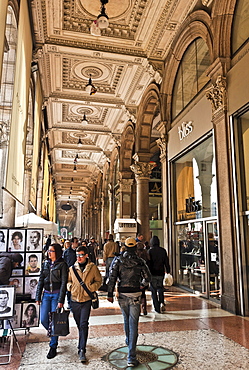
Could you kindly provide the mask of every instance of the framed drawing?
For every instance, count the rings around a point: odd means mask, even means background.
[[[27,232],[27,236],[26,251],[30,252],[33,251],[37,252],[38,251],[42,252],[43,234],[43,230],[41,229],[28,229]]]
[[[25,294],[31,294],[31,299],[35,299],[37,286],[39,278],[40,277],[33,276],[35,277],[29,277],[25,278]]]
[[[14,286],[16,289],[16,293],[23,293],[23,277],[19,277],[19,276],[17,277],[11,277],[9,281],[9,285],[12,286]]]
[[[25,230],[11,229],[9,229],[8,252],[14,252],[16,251],[21,252],[19,251],[24,251],[25,245],[25,241],[26,237]]]
[[[39,306],[34,303],[24,303],[23,305],[22,320],[21,327],[25,328],[28,327],[32,327],[39,326],[39,310],[40,306]]]
[[[21,326],[21,321],[22,315],[21,317],[22,304],[15,304],[14,311],[14,315],[12,319],[11,320],[12,328],[20,328]],[[4,329],[9,329],[11,328],[8,321],[6,320],[4,320]]]
[[[9,319],[13,317],[14,316],[15,296],[15,287],[13,286],[0,286],[0,320],[3,319]]]
[[[12,277],[18,276],[22,276],[23,274],[23,269],[13,269],[12,272]]]
[[[42,258],[42,253],[38,253],[35,252],[31,253],[26,253],[26,260],[25,271],[25,275],[38,275],[40,274]]]
[[[0,229],[0,252],[6,252],[7,247],[7,243],[8,229]]]

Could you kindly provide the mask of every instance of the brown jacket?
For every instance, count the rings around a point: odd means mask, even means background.
[[[88,261],[84,271],[82,272],[77,261],[74,265],[78,273],[81,278],[85,283],[88,289],[93,292],[98,290],[102,284],[102,277],[99,271],[97,266],[92,262]],[[71,291],[71,300],[79,302],[84,302],[90,300],[91,298],[81,286],[74,273],[71,266],[69,269],[67,288],[68,291]]]
[[[108,242],[104,244],[103,251],[103,262],[106,262],[107,258],[111,257],[113,258],[115,257],[114,252],[119,252],[118,249],[117,243],[112,240],[109,240]]]

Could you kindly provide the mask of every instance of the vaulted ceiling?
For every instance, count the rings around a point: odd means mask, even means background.
[[[100,12],[101,4],[100,0],[33,0],[31,4],[36,48],[35,58],[37,59],[42,79],[42,85],[48,120],[48,137],[57,197],[59,202],[67,201],[72,184],[70,180],[75,179],[71,193],[71,200],[83,200],[104,164],[108,159],[129,119],[135,122],[137,109],[144,91],[152,81],[161,84],[163,69],[163,61],[170,50],[171,42],[181,23],[201,0],[109,0],[105,6],[109,21],[109,28],[101,30],[101,36],[93,36],[89,30]],[[85,88],[90,76],[97,91],[93,96],[86,92]],[[77,173],[73,173],[75,157],[78,153]],[[88,121],[87,125],[81,124],[84,113]],[[83,146],[77,146],[80,138]]]

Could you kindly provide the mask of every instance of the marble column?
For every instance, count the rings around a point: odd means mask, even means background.
[[[108,190],[109,206],[109,234],[113,234],[113,189],[111,184],[109,182],[108,186]]]
[[[129,178],[122,178],[119,180],[120,198],[120,218],[130,218],[132,217],[131,212],[132,214],[131,205],[131,195],[132,185],[134,181],[133,179]]]
[[[157,144],[160,149],[161,172],[162,190],[163,188],[162,195],[162,217],[163,237],[162,244],[167,250],[170,255],[172,255],[171,250],[170,251],[168,240],[169,242],[169,230],[170,226],[168,221],[169,219],[168,195],[168,191],[167,172],[167,138],[166,134],[163,134],[160,139],[156,140]],[[166,126],[164,122],[163,124]]]
[[[154,166],[154,163],[146,162],[142,162],[134,161],[136,162],[130,166],[131,170],[134,172],[136,181],[137,194],[136,209],[138,228],[139,233],[143,234],[145,240],[150,241],[150,237],[149,210],[149,181],[151,172]]]

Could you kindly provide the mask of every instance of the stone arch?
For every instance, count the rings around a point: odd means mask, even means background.
[[[131,173],[130,172],[130,166],[132,163],[132,157],[134,148],[135,136],[134,129],[134,125],[132,121],[128,121],[128,122],[121,137],[120,158],[120,172],[124,173],[125,172]]]
[[[175,40],[172,45],[172,51],[169,56],[165,63],[165,75],[164,75],[162,88],[161,90],[164,95],[166,100],[165,103],[166,110],[165,117],[166,121],[171,122],[171,112],[172,94],[175,80],[178,69],[183,55],[188,47],[196,38],[200,37],[205,40],[209,50],[210,58],[211,59],[210,63],[212,63],[214,58],[213,49],[213,30],[211,24],[211,17],[205,12],[200,10],[191,14],[183,23]]]
[[[216,41],[213,46],[213,50],[214,58],[215,59],[219,57],[228,56],[231,54],[231,41],[232,25],[236,4],[239,0],[226,0],[228,1],[214,2],[211,16],[213,20],[213,29],[215,36]],[[230,59],[226,62],[230,63]],[[230,67],[228,63],[228,68]]]
[[[141,100],[138,111],[137,116],[137,120],[135,134],[136,141],[135,142],[135,151],[140,155],[145,154],[150,154],[151,134],[153,120],[158,109],[160,113],[161,107],[161,103],[160,92],[157,84],[152,82],[145,91]],[[146,156],[145,160],[150,158]]]

